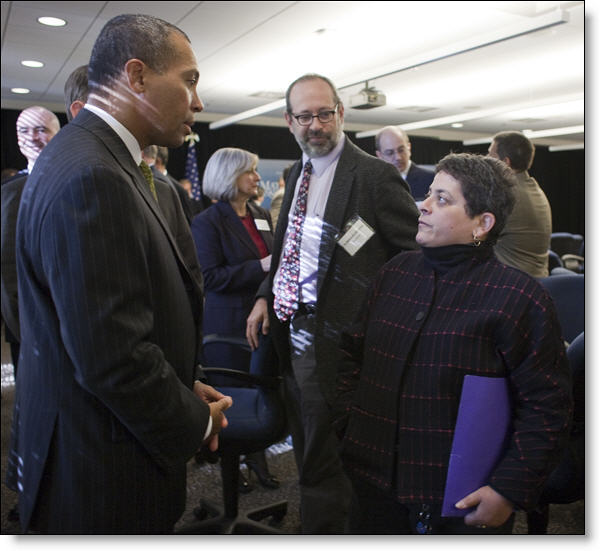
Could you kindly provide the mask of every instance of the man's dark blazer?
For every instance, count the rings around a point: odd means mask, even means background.
[[[164,175],[153,165],[151,169],[155,178],[160,179],[170,184],[178,196],[186,219],[189,225],[191,222],[195,213],[192,206],[190,197],[188,195],[186,190],[172,177],[168,173]]]
[[[435,173],[432,171],[417,165],[412,161],[407,175],[406,180],[409,185],[413,198],[417,201],[422,201],[425,197],[429,190],[429,188],[434,179]]]
[[[85,109],[55,136],[39,157],[23,191],[17,227],[17,260],[21,330],[21,367],[18,374],[15,416],[18,457],[21,463],[19,509],[22,527],[52,533],[89,533],[100,534],[169,532],[184,510],[186,494],[186,462],[201,446],[210,414],[208,406],[192,393],[198,334],[196,318],[201,315],[202,292],[187,267],[165,219],[125,144],[103,120]]]
[[[28,177],[26,174],[12,178],[1,186],[1,299],[1,309],[3,318],[12,338],[19,342],[20,338],[18,308],[17,276],[15,250],[16,228],[17,218],[21,196]],[[7,340],[10,335],[7,331]]]
[[[335,396],[335,380],[339,354],[339,339],[342,329],[353,321],[358,312],[370,282],[381,266],[399,252],[416,248],[416,239],[418,212],[408,187],[395,167],[362,151],[346,137],[344,147],[338,162],[325,210],[318,266],[317,287],[315,353],[321,389],[326,400],[331,404]],[[271,330],[282,368],[290,370],[289,325],[280,323],[273,311],[272,285],[281,254],[296,183],[303,164],[299,161],[293,165],[286,183],[286,189],[274,237],[273,256],[269,278],[261,288],[258,296],[266,296],[269,305]],[[350,256],[337,242],[336,237],[353,215],[358,215],[376,232],[354,256]]]
[[[265,278],[265,273],[261,267],[259,251],[239,217],[228,202],[219,201],[195,217],[192,222],[192,232],[204,278],[206,298],[203,323],[204,334],[215,333],[245,337],[246,320],[254,304],[257,289]],[[231,361],[243,361],[244,355],[234,354],[214,344],[207,351],[204,361],[209,365],[232,367]],[[268,253],[271,254],[273,239],[271,218],[268,211],[249,202],[247,207],[255,220],[264,220],[269,228],[259,232],[265,243]]]
[[[203,283],[202,272],[198,261],[195,244],[191,232],[190,226],[174,184],[167,179],[164,175],[153,171],[154,179],[158,202],[161,210],[167,222],[173,236],[188,267],[190,272],[195,277],[198,288],[203,288]]]

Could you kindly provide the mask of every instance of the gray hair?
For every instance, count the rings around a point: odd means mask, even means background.
[[[203,180],[203,193],[212,199],[222,201],[230,201],[234,199],[238,192],[236,184],[238,178],[244,173],[250,170],[258,164],[258,156],[243,149],[227,147],[219,149],[210,157],[204,171]]]

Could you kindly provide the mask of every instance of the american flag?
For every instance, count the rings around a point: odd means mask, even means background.
[[[197,134],[191,134],[186,137],[186,141],[189,141],[185,172],[185,177],[191,182],[192,198],[199,201],[202,201],[202,191],[199,177],[195,144],[196,141],[200,141]]]

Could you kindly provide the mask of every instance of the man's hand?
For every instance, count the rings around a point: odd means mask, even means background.
[[[211,386],[198,381],[194,382],[194,393],[209,405],[212,422],[211,433],[204,443],[208,446],[211,451],[215,452],[218,448],[218,432],[223,428],[227,427],[228,422],[223,412],[233,404],[232,398],[221,393]]]
[[[249,344],[252,350],[256,350],[259,344],[258,333],[260,325],[262,324],[262,333],[267,336],[269,330],[268,305],[265,298],[258,298],[247,320],[246,337]]]
[[[512,513],[514,508],[513,504],[488,485],[482,487],[468,495],[454,505],[456,508],[461,509],[476,507],[475,511],[470,513],[465,516],[465,524],[470,525],[475,525],[481,527],[496,527],[500,526],[506,522]]]

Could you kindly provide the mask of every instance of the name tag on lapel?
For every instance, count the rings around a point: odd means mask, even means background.
[[[359,216],[355,214],[344,226],[343,230],[337,239],[338,243],[350,256],[354,256],[362,247],[376,232]]]
[[[270,229],[268,222],[266,219],[255,219],[254,221],[257,229],[260,231],[269,231]]]

